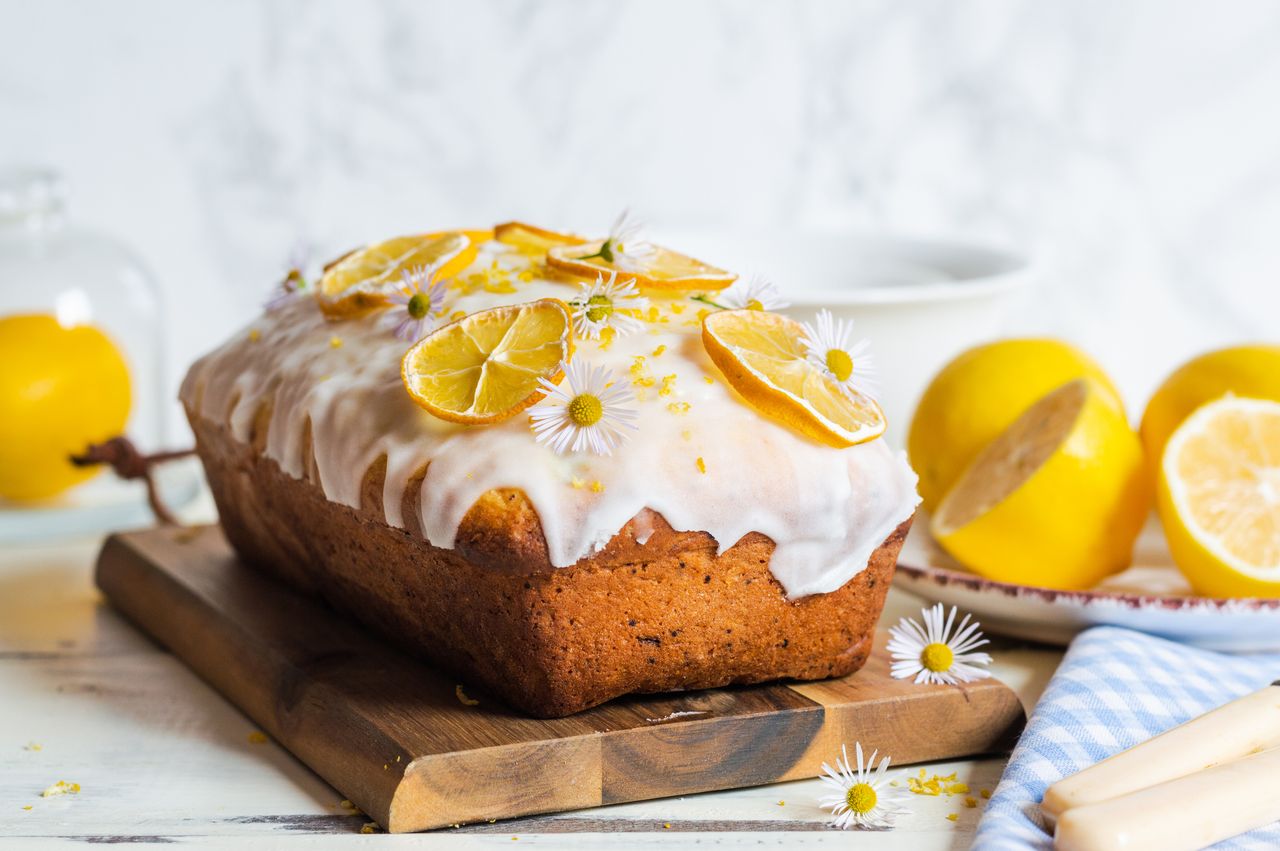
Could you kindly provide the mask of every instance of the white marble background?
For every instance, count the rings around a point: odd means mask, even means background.
[[[1037,257],[1041,275],[1007,330],[1057,333],[1082,343],[1113,371],[1135,407],[1176,360],[1211,345],[1280,334],[1280,2],[866,0],[862,2],[683,0],[500,2],[220,2],[0,0],[0,161],[47,163],[67,174],[77,220],[106,227],[141,251],[165,287],[175,387],[183,365],[252,315],[296,239],[334,251],[397,232],[518,217],[592,232],[628,203],[664,229],[818,227],[971,238],[1014,247]]]

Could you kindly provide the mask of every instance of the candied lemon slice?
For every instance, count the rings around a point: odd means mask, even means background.
[[[1280,402],[1228,396],[1198,408],[1169,438],[1160,465],[1158,508],[1173,558],[1198,593],[1219,597],[1280,596]]]
[[[489,232],[464,232],[456,231],[394,238],[351,252],[327,268],[317,287],[317,296],[322,311],[331,318],[346,318],[360,315],[383,305],[399,280],[402,270],[442,263],[441,274],[446,277],[464,268],[475,258],[476,248],[470,234],[485,236]]]
[[[544,255],[549,249],[559,246],[577,245],[587,241],[584,237],[556,232],[518,221],[514,221],[497,225],[494,229],[494,237],[497,241],[516,247],[526,254],[538,256]]]
[[[1130,563],[1134,543],[1151,509],[1151,486],[1140,441],[1107,386],[1087,377],[1065,383],[1034,403],[979,453],[944,497],[931,521],[932,535],[946,551],[976,573],[996,581],[1067,590],[1087,589]]]
[[[666,248],[646,244],[632,248],[629,254],[627,245],[608,240],[596,240],[578,245],[553,247],[547,250],[547,265],[576,276],[591,279],[602,273],[607,278],[611,272],[616,272],[620,280],[634,278],[639,286],[657,290],[676,291],[704,290],[711,291],[724,289],[736,281],[737,275]]]
[[[401,371],[403,383],[414,401],[433,415],[452,422],[468,424],[488,424],[506,420],[540,400],[545,394],[538,381],[543,378],[557,384],[562,378],[561,364],[568,361],[572,351],[572,320],[569,306],[557,298],[541,300],[480,311],[437,329],[414,345],[403,357]]]
[[[848,447],[880,437],[887,425],[882,411],[873,399],[837,383],[807,359],[802,339],[806,335],[802,324],[778,314],[747,309],[713,312],[703,320],[702,338],[706,351],[732,387],[761,412],[821,442],[838,447]]]

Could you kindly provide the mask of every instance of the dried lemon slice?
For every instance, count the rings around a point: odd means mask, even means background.
[[[465,232],[444,232],[393,238],[352,252],[330,266],[319,281],[316,294],[322,311],[331,318],[347,318],[360,315],[383,305],[399,280],[401,271],[434,264],[443,264],[441,274],[446,277],[465,267],[474,259],[476,251],[473,239]],[[488,232],[469,232],[478,236],[486,236]]]
[[[645,243],[629,246],[613,238],[569,246],[551,247],[547,252],[547,266],[579,277],[593,279],[601,273],[607,278],[612,271],[622,280],[633,278],[639,286],[657,290],[676,291],[712,291],[724,289],[736,281],[737,275],[666,248]]]
[[[403,357],[401,371],[403,383],[414,402],[441,419],[464,424],[486,424],[504,421],[546,396],[538,379],[558,383],[563,376],[560,365],[568,360],[572,351],[572,320],[569,306],[555,298],[479,311],[436,330],[415,344]]]
[[[514,221],[497,225],[494,229],[494,238],[498,241],[515,247],[527,254],[541,256],[553,247],[580,244],[586,241],[584,237],[556,232],[518,221]]]
[[[704,319],[702,333],[704,347],[729,384],[759,411],[821,442],[838,447],[847,447],[879,437],[887,427],[883,413],[873,398],[843,385],[810,360],[803,341],[807,334],[801,323],[777,314],[747,309],[714,312]]]

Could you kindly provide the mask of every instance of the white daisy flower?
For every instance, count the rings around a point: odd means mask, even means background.
[[[401,271],[401,283],[387,296],[392,308],[388,311],[384,320],[397,338],[411,342],[415,342],[424,336],[432,323],[442,312],[446,288],[445,283],[439,278],[440,267],[434,265],[425,267],[421,266]]]
[[[771,282],[761,276],[755,275],[749,281],[739,280],[719,295],[720,305],[727,309],[750,309],[768,311],[783,309],[789,306],[789,302],[784,299],[776,286]]]
[[[843,829],[854,827],[866,829],[891,829],[894,816],[910,814],[902,805],[906,799],[906,791],[889,785],[886,775],[890,760],[887,756],[876,766],[878,751],[873,751],[869,760],[864,760],[861,744],[855,742],[856,772],[848,757],[847,748],[842,745],[843,759],[838,758],[835,770],[824,761],[822,768],[826,774],[818,778],[838,793],[823,798],[818,802],[820,807],[832,810],[831,826]]]
[[[561,365],[566,377],[557,385],[540,378],[540,384],[549,394],[530,410],[530,422],[537,441],[548,445],[558,453],[588,451],[598,455],[610,455],[627,437],[626,430],[636,430],[637,412],[624,404],[634,398],[626,382],[614,384],[612,374],[604,367],[591,367],[576,361]]]
[[[891,639],[887,646],[894,661],[890,671],[895,678],[914,678],[916,683],[956,684],[990,677],[990,672],[974,666],[991,664],[992,658],[988,653],[972,651],[989,643],[980,631],[978,621],[971,622],[967,613],[952,636],[957,609],[953,606],[948,614],[939,602],[933,607],[922,610],[923,627],[913,618],[904,618],[890,629]]]
[[[806,350],[808,360],[848,392],[873,397],[878,389],[873,377],[875,373],[873,358],[868,354],[870,343],[866,340],[851,341],[853,326],[852,320],[837,319],[825,308],[817,313],[815,323],[802,323],[804,334],[801,341]]]
[[[596,255],[625,272],[638,272],[643,270],[655,250],[650,243],[638,240],[643,227],[641,223],[630,221],[629,210],[624,209],[613,224],[608,235]]]
[[[598,339],[604,328],[611,328],[620,336],[640,330],[644,325],[633,314],[648,307],[648,300],[640,295],[635,285],[635,279],[619,283],[616,272],[611,271],[607,280],[599,273],[594,283],[581,285],[581,294],[571,302],[575,324],[586,338]]]
[[[312,251],[307,243],[298,240],[291,251],[286,264],[285,275],[272,291],[271,295],[263,305],[265,311],[272,312],[286,305],[296,297],[306,292],[308,285],[306,274]]]

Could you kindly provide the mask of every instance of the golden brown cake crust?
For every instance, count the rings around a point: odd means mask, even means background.
[[[598,553],[568,568],[552,568],[536,512],[520,491],[496,490],[486,493],[464,517],[453,550],[427,544],[418,528],[398,529],[385,523],[381,500],[384,462],[373,465],[366,476],[359,510],[329,501],[314,480],[292,478],[261,452],[264,437],[258,429],[248,444],[235,439],[228,428],[187,411],[228,539],[247,560],[312,593],[442,667],[534,715],[551,718],[573,713],[626,693],[704,688],[785,678],[816,679],[849,674],[864,665],[910,518],[901,524],[873,554],[866,569],[836,591],[790,601],[768,568],[773,542],[753,532],[716,557],[716,542],[707,533],[674,531],[653,511],[634,519]],[[418,475],[405,496],[405,517],[415,526]],[[643,545],[635,539],[638,525],[653,528]]]

